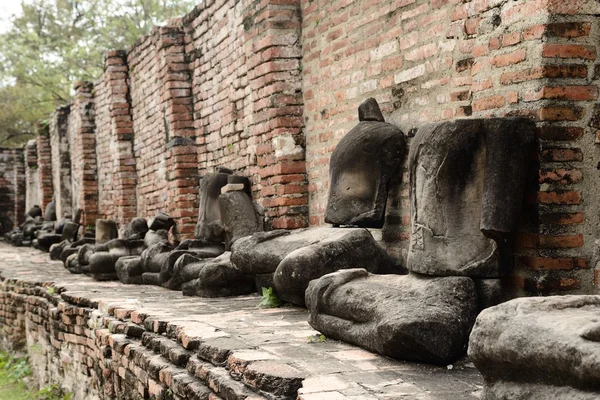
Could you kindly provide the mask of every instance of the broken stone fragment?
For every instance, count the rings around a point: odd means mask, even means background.
[[[141,257],[139,256],[130,256],[128,257],[123,257],[118,260],[115,265],[116,274],[117,274],[119,281],[125,284],[143,284],[142,278]]]
[[[47,221],[56,221],[57,219],[56,208],[56,204],[54,200],[51,201],[51,202],[46,205],[44,213],[44,220]]]
[[[600,313],[600,296],[556,296],[541,298],[519,298],[485,310],[478,317],[469,341],[469,357],[483,375],[485,383],[482,399],[565,399],[588,400],[600,398],[600,345],[599,341]]]
[[[43,215],[41,207],[38,205],[34,205],[29,211],[28,209],[27,215],[31,217],[31,218],[42,217]]]
[[[130,222],[125,229],[123,234],[123,238],[131,240],[135,240],[144,239],[145,236],[149,229],[148,224],[146,220],[142,218],[133,218]]]
[[[261,220],[254,208],[252,201],[243,190],[245,186],[241,185],[228,185],[224,187],[231,186],[239,186],[238,190],[229,190],[219,196],[219,205],[221,217],[221,222],[225,232],[224,238],[226,249],[230,250],[232,245],[241,238],[263,230],[263,225]]]
[[[228,184],[229,173],[216,172],[218,173],[208,173],[203,176],[200,182],[200,192],[199,217],[195,232],[196,238],[205,240],[208,242],[222,242],[224,234],[222,226],[220,222],[221,218],[218,200],[221,193],[221,188]]]
[[[456,360],[464,355],[470,331],[477,314],[475,286],[471,278],[463,277],[429,277],[412,274],[404,276],[394,275],[373,275],[363,269],[340,270],[311,282],[306,292],[306,303],[310,313],[309,324],[329,338],[338,339],[351,343],[392,358],[446,365]]]
[[[242,295],[251,293],[256,290],[253,276],[245,274],[237,268],[231,262],[231,253],[227,252],[219,257],[202,262],[188,264],[183,269],[194,270],[195,279],[183,284],[182,288],[184,296],[213,297],[224,297]]]
[[[406,148],[406,141],[403,133],[395,126],[385,122],[376,101],[370,98],[359,107],[360,122],[339,142],[330,159],[330,184],[325,221],[335,225],[352,225],[371,228],[379,228],[383,226],[389,186],[392,179],[399,176]]]
[[[148,221],[147,225],[150,230],[156,231],[160,230],[164,230],[168,232],[175,224],[175,220],[165,213],[159,211],[155,216]]]
[[[429,125],[420,129],[413,140],[409,156],[409,163],[411,214],[411,238],[407,266],[410,271],[437,276],[468,276],[476,278],[500,278],[508,267],[500,261],[508,250],[512,234],[516,228],[525,194],[529,163],[535,137],[535,123],[525,119],[482,119],[476,120],[460,120]]]
[[[42,251],[48,252],[53,245],[60,243],[63,239],[61,234],[50,233],[46,232],[38,232],[38,236],[36,240],[36,248]]]
[[[262,275],[274,272],[274,287],[280,299],[299,305],[304,305],[304,295],[310,281],[340,269],[365,268],[372,272],[381,273],[395,271],[395,261],[377,244],[368,230],[360,228],[316,228],[293,231],[259,233],[240,239],[234,244],[232,252],[232,263],[247,275]]]
[[[116,222],[111,220],[98,219],[96,220],[95,239],[97,244],[102,244],[114,239],[118,238],[118,227]]]
[[[62,240],[67,240],[71,242],[77,241],[77,236],[79,229],[79,225],[69,220],[65,221],[63,226],[62,233]]]

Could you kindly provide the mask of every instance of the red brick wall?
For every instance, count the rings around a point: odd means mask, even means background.
[[[105,70],[103,76],[95,83],[94,94],[96,121],[96,150],[98,177],[98,214],[100,218],[112,219],[121,223],[126,223],[136,216],[137,202],[136,186],[135,159],[133,155],[133,127],[127,80],[128,76],[128,69],[126,61],[126,53],[122,51],[108,52],[105,58]]]
[[[201,175],[217,166],[224,166],[250,178],[255,199],[264,209],[268,225],[277,228],[294,228],[306,226],[308,201],[304,159],[304,142],[301,87],[300,9],[298,1],[285,1],[241,2],[219,0],[199,5],[194,12],[184,18],[186,33],[186,51],[190,58],[193,83],[194,113]]]
[[[52,201],[53,196],[52,167],[52,163],[51,148],[49,136],[49,126],[46,124],[42,124],[37,128],[39,129],[37,139],[37,161],[39,178],[39,195],[40,207],[45,211],[46,205]]]
[[[56,213],[59,220],[65,216],[73,216],[72,202],[71,155],[69,139],[69,119],[71,104],[57,108],[57,109],[51,116],[49,126],[49,135],[51,151],[51,161],[52,173],[53,193],[56,206]]]
[[[25,184],[24,161],[24,154],[22,149],[14,149],[0,148],[0,222],[2,225],[0,233],[7,232],[24,221],[25,207]]]
[[[24,146],[25,158],[26,191],[26,204],[25,209],[28,210],[35,205],[39,205],[40,201],[40,197],[39,188],[40,184],[39,179],[38,158],[37,149],[37,140],[34,139],[27,142],[28,143]]]
[[[79,208],[83,211],[81,224],[86,225],[93,225],[97,217],[98,194],[96,148],[94,111],[93,84],[88,82],[77,82],[74,88],[76,93],[71,105],[68,123],[70,149],[72,182],[72,205],[74,214]]]

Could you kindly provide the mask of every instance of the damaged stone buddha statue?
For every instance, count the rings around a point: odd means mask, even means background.
[[[492,287],[510,268],[510,242],[517,225],[526,187],[529,161],[535,136],[535,126],[531,121],[522,119],[478,119],[439,123],[421,128],[412,141],[409,157],[411,220],[411,236],[407,265],[410,274],[406,276],[374,275],[363,269],[343,270],[312,281],[306,292],[306,302],[309,309],[311,326],[329,337],[341,339],[394,358],[443,364],[451,362],[464,355],[469,335],[479,309],[477,287]],[[495,299],[482,298],[483,306],[492,305]]]

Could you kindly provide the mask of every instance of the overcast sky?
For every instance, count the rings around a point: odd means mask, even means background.
[[[12,15],[20,12],[21,8],[21,0],[0,0],[0,32],[5,32],[9,26],[9,20]]]

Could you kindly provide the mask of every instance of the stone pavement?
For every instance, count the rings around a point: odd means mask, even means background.
[[[141,344],[164,356],[165,360],[190,371],[191,365],[206,363],[209,371],[214,367],[227,372],[225,379],[233,387],[241,386],[236,395],[227,396],[210,386],[222,398],[296,398],[304,400],[371,399],[478,399],[483,384],[481,376],[471,363],[465,360],[451,366],[435,366],[396,361],[338,341],[319,339],[318,334],[307,323],[307,309],[295,307],[285,307],[274,309],[261,309],[257,307],[260,300],[258,295],[213,299],[185,297],[180,292],[170,291],[160,287],[140,285],[124,285],[119,282],[98,282],[86,276],[70,274],[60,262],[50,261],[47,254],[28,248],[14,248],[0,241],[0,274],[4,281],[22,281],[44,286],[53,285],[64,302],[98,309],[104,325],[115,335],[112,340],[135,344],[124,335],[141,338]]]

